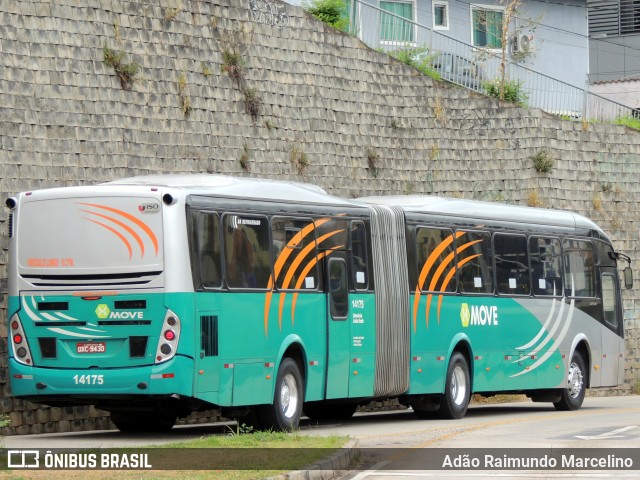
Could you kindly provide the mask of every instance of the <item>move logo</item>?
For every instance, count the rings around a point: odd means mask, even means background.
[[[485,326],[496,326],[499,324],[498,319],[498,306],[488,306],[484,305],[480,306],[476,305],[469,306],[466,302],[461,305],[460,316],[462,327],[466,328],[473,325]]]
[[[99,304],[96,308],[95,312],[96,316],[100,319],[144,319],[144,312],[118,311],[111,311],[107,304]]]
[[[101,319],[105,319],[108,318],[111,312],[107,304],[100,304],[96,307],[95,312],[97,317]]]

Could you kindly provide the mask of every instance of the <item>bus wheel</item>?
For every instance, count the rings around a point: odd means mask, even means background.
[[[470,399],[470,376],[468,363],[464,355],[459,352],[454,352],[450,360],[447,370],[445,385],[445,390],[441,400],[438,414],[441,418],[450,419],[458,419],[464,417],[468,407]]]
[[[281,363],[277,374],[275,391],[273,404],[259,407],[258,415],[260,420],[260,425],[264,428],[272,428],[276,430],[290,430],[298,427],[301,415],[304,398],[304,387],[301,374],[297,362],[290,358],[284,358]]]
[[[567,387],[561,391],[561,396],[559,401],[554,403],[555,409],[563,411],[576,410],[580,408],[584,400],[586,389],[586,380],[585,375],[586,371],[585,362],[581,354],[576,351],[573,356],[569,368],[567,378]]]
[[[357,408],[357,403],[334,403],[312,402],[305,404],[303,409],[306,416],[314,420],[346,420],[352,417]]]
[[[175,423],[177,416],[169,412],[154,412],[154,414],[138,412],[129,412],[115,411],[110,414],[111,420],[114,424],[121,432],[130,433],[155,432],[166,432],[171,430]]]

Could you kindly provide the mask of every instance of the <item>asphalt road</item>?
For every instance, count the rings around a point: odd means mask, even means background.
[[[301,425],[301,432],[310,435],[347,435],[358,440],[362,452],[359,470],[345,473],[341,477],[356,480],[439,478],[640,478],[640,396],[619,397],[587,397],[581,410],[573,412],[557,412],[551,404],[525,402],[491,405],[472,405],[465,418],[458,420],[418,420],[410,410],[356,415],[350,420],[337,423],[315,423],[305,419]],[[220,423],[194,426],[181,426],[164,435],[127,435],[114,431],[103,431],[6,437],[4,446],[9,449],[54,448],[98,448],[154,445],[216,434],[228,434],[228,428]],[[449,465],[457,460],[484,461],[484,455],[490,454],[500,461],[504,452],[500,449],[518,453],[529,452],[533,456],[554,453],[572,453],[574,449],[597,449],[583,451],[626,459],[630,448],[634,463],[633,469],[610,470],[598,468],[587,470],[576,469],[506,470],[485,467],[470,469],[452,467],[431,469],[435,463],[441,468],[444,456],[449,454]]]

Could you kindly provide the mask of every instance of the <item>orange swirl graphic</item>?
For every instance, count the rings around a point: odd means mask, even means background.
[[[108,211],[116,214],[127,219],[135,224],[141,228],[147,235],[153,244],[156,256],[158,255],[159,249],[159,244],[158,240],[156,236],[149,226],[134,216],[124,211],[103,205],[95,204],[90,203],[78,202],[78,204],[92,207]]]
[[[295,235],[291,238],[276,260],[273,273],[270,277],[267,286],[268,290],[265,296],[264,319],[264,326],[265,336],[268,336],[268,320],[271,302],[273,294],[275,283],[279,276],[284,265],[298,243],[317,228],[330,220],[330,218],[324,218],[317,221],[313,221],[302,229]],[[279,321],[280,327],[281,325],[281,321]]]

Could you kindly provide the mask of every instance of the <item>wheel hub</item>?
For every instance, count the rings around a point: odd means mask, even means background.
[[[583,375],[581,370],[575,362],[570,365],[568,376],[568,386],[569,392],[572,398],[575,398],[579,396],[583,388]]]

